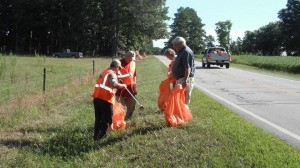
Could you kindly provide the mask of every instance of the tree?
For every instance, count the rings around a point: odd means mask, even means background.
[[[33,54],[35,53],[48,55],[55,51],[65,48],[69,48],[72,50],[82,51],[85,55],[114,55],[119,48],[125,50],[141,50],[145,51],[152,47],[152,39],[167,38],[167,25],[165,21],[169,19],[167,15],[168,9],[165,5],[166,0],[109,0],[84,0],[80,1],[72,0],[3,0],[0,4],[0,52],[11,52],[21,54]]]
[[[227,51],[229,49],[230,33],[232,25],[231,21],[227,20],[228,21],[222,22],[221,21],[215,24],[216,25],[216,29],[215,30],[217,34],[219,43],[221,44],[219,45],[226,47]]]
[[[104,20],[105,30],[103,35],[106,40],[106,44],[112,44],[107,48],[111,51],[106,52],[107,54],[111,53],[115,53],[117,49],[128,50],[143,50],[147,47],[149,42],[152,43],[151,39],[158,39],[166,37],[167,33],[167,25],[164,21],[170,19],[167,16],[168,8],[165,7],[165,0],[125,0],[121,1],[115,0],[110,1],[102,0],[103,8],[102,8],[104,13],[103,18],[112,18]]]
[[[215,39],[212,35],[208,35],[207,37],[206,35],[205,42],[207,47],[214,47],[215,45],[214,46]]]
[[[230,50],[230,52],[235,55],[240,55],[243,49],[242,46],[242,40],[239,36],[236,41],[233,41],[230,45],[231,52]]]
[[[241,38],[239,37],[238,37],[236,42],[237,48],[237,53],[235,54],[239,55],[243,50],[243,42]]]
[[[245,31],[242,45],[243,49],[244,52],[247,53],[256,53],[256,32],[254,31],[255,32],[249,31]]]
[[[270,23],[267,25],[260,28],[256,31],[256,49],[260,51],[265,55],[274,55],[279,53],[279,48],[281,47],[283,39],[283,36],[280,27],[281,23],[279,22],[273,22],[275,23]]]
[[[286,48],[289,50],[298,50],[300,54],[300,1],[298,0],[288,0],[287,3],[286,8],[279,11],[278,15],[279,19],[283,22],[283,27],[282,27],[285,33],[284,34],[286,35],[285,42]]]
[[[201,20],[197,15],[196,11],[193,9],[188,7],[186,8],[181,7],[176,11],[178,12],[174,14],[175,16],[173,24],[170,26],[171,30],[171,36],[168,42],[166,47],[171,47],[172,45],[172,41],[175,37],[180,36],[184,38],[189,46],[194,52],[194,53],[198,53],[204,49],[205,47],[204,38],[205,40],[205,32],[203,29],[204,24],[201,23]]]
[[[15,49],[14,45],[13,45],[15,41],[13,40],[15,36],[14,37],[13,31],[14,33],[15,29],[13,22],[13,13],[14,5],[13,1],[9,0],[3,0],[0,4],[0,52],[4,53],[9,52]]]
[[[90,1],[85,1],[84,7],[85,6],[84,10],[82,10],[82,15],[86,17],[84,17],[83,29],[83,33],[80,42],[81,40],[81,45],[84,50],[85,55],[91,55],[93,56],[102,52],[100,49],[100,42],[102,38],[101,33],[102,33],[103,21],[103,11],[101,8],[101,2],[97,1],[89,0]]]

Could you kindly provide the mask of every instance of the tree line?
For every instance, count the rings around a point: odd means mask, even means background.
[[[186,8],[180,7],[175,14],[173,22],[169,27],[171,31],[168,33],[168,26],[165,21],[170,19],[167,15],[169,7],[165,6],[166,0],[124,0],[120,1],[116,0],[83,0],[79,1],[73,0],[2,0],[0,4],[0,53],[29,54],[40,54],[49,55],[64,48],[68,48],[74,51],[80,51],[87,55],[100,55],[109,56],[116,55],[119,51],[134,50],[138,50],[141,52],[154,52],[161,53],[165,48],[172,47],[172,41],[175,36],[183,36],[192,50],[197,54],[201,53],[206,47],[212,46],[217,40],[221,46],[225,47],[234,54],[252,54],[277,55],[283,51],[287,51],[291,55],[299,55],[300,51],[300,0],[288,0],[286,7],[278,12],[278,17],[280,21],[263,26],[254,31],[246,31],[244,35],[243,39],[239,38],[234,42],[230,37],[230,33],[232,24],[230,20],[216,22],[216,29],[217,39],[209,35],[207,36],[203,28],[204,24],[193,8]],[[157,39],[168,39],[163,50],[153,47],[152,41]]]
[[[288,54],[286,55],[300,56],[300,0],[287,0],[286,8],[282,9],[278,12],[278,17],[280,20],[276,22],[272,22],[266,25],[261,27],[257,30],[244,32],[244,36],[243,39],[239,38],[237,40],[230,43],[230,48],[233,54],[248,54],[271,55],[279,55],[284,51]]]
[[[86,55],[114,55],[120,50],[127,50],[131,49],[138,50],[146,50],[152,47],[152,39],[167,38],[167,27],[165,20],[170,19],[167,15],[168,9],[165,5],[165,0],[124,0],[120,1],[116,0],[38,0],[2,0],[0,6],[0,52],[5,53],[28,54],[42,54],[49,55],[64,48],[68,48],[74,51],[81,51]]]
[[[285,8],[280,10],[278,13],[278,17],[281,21],[273,22],[261,27],[257,30],[244,32],[244,36],[243,39],[239,38],[234,42],[230,37],[230,33],[232,25],[231,20],[220,21],[215,24],[216,28],[215,29],[217,35],[217,39],[210,35],[206,36],[203,28],[204,24],[201,23],[201,19],[197,15],[195,10],[191,8],[179,8],[175,16],[173,24],[170,26],[171,30],[171,37],[166,44],[164,49],[172,46],[171,40],[176,36],[181,36],[187,38],[187,44],[193,49],[195,53],[198,53],[206,47],[215,46],[214,43],[218,40],[219,45],[224,47],[235,55],[240,54],[249,54],[272,55],[280,55],[284,50],[289,55],[300,56],[300,0],[288,0]]]

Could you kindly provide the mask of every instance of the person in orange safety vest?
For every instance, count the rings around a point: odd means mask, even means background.
[[[168,77],[170,84],[171,82],[174,88],[176,82],[176,78],[173,77],[172,72],[172,68],[176,57],[175,56],[175,51],[173,49],[169,48],[165,50],[164,54],[170,61],[171,59],[171,61],[168,67]]]
[[[126,114],[125,119],[130,119],[135,109],[136,102],[134,99],[128,92],[129,91],[131,92],[133,96],[137,95],[136,88],[136,64],[134,60],[136,55],[134,51],[130,51],[125,54],[123,59],[120,60],[123,68],[119,71],[118,76],[119,81],[120,81],[125,84],[126,84],[128,91],[119,89],[117,90],[116,95],[117,101],[120,101],[125,108],[126,105]]]
[[[136,50],[135,53],[139,60],[143,59],[143,57],[144,56],[140,55],[139,51]]]
[[[127,86],[118,82],[116,73],[118,72],[121,67],[121,62],[118,60],[113,60],[110,65],[110,67],[102,72],[99,76],[96,82],[93,94],[92,93],[95,114],[94,135],[94,140],[98,140],[102,138],[103,136],[107,134],[108,129],[112,122],[113,110],[113,106],[115,103],[115,94],[117,89],[123,89]]]

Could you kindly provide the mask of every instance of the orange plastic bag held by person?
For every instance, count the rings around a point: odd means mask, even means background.
[[[126,127],[126,123],[124,119],[125,119],[125,111],[122,104],[116,101],[114,107],[113,105],[114,110],[112,119],[112,124],[110,126],[110,130],[125,129]]]
[[[171,91],[170,87],[170,83],[169,79],[165,79],[167,80],[162,81],[159,87],[160,93],[159,91],[159,96],[157,102],[158,106],[161,111],[164,111],[168,102],[169,102],[169,96]]]
[[[164,112],[167,123],[169,125],[173,127],[179,126],[186,123],[193,118],[190,110],[189,108],[185,103],[185,95],[186,87],[182,89],[182,85],[178,84],[177,84],[173,90],[171,91],[169,99],[169,102],[166,107]]]

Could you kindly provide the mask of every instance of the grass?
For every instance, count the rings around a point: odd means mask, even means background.
[[[138,79],[137,77],[138,100],[146,107],[144,111],[135,111],[132,119],[128,121],[126,129],[112,132],[101,140],[96,142],[92,140],[94,116],[92,102],[90,95],[97,75],[82,74],[82,78],[76,78],[64,84],[48,90],[45,96],[37,94],[29,96],[25,100],[33,100],[26,103],[21,98],[19,107],[11,106],[10,110],[1,112],[0,139],[0,167],[137,167],[300,167],[300,151],[290,146],[283,141],[249,123],[227,108],[195,89],[193,93],[190,107],[194,118],[184,126],[174,128],[166,126],[163,113],[159,112],[156,103],[158,95],[158,86],[161,81],[166,78],[167,67],[158,62],[156,58],[150,56],[137,62]],[[81,67],[84,63],[88,64],[92,59],[79,59],[78,64],[74,63],[74,68]],[[97,61],[105,67],[111,59],[98,59]],[[61,77],[54,80],[61,80],[66,73],[56,73]],[[9,102],[0,108],[7,108],[11,105]],[[58,59],[62,62],[69,61],[73,59]],[[41,99],[35,99],[40,95]],[[99,67],[98,72],[103,69]]]
[[[13,99],[21,99],[25,96],[38,94],[43,92],[43,78],[44,68],[46,68],[46,90],[51,90],[55,88],[60,87],[68,83],[72,82],[75,78],[80,78],[87,73],[92,74],[93,68],[93,60],[95,61],[95,66],[97,71],[98,70],[105,67],[102,66],[107,66],[109,59],[104,62],[100,59],[56,59],[51,57],[38,56],[32,57],[17,57],[12,55],[6,56],[0,56],[0,95],[1,93],[0,101],[0,105],[9,101]]]

